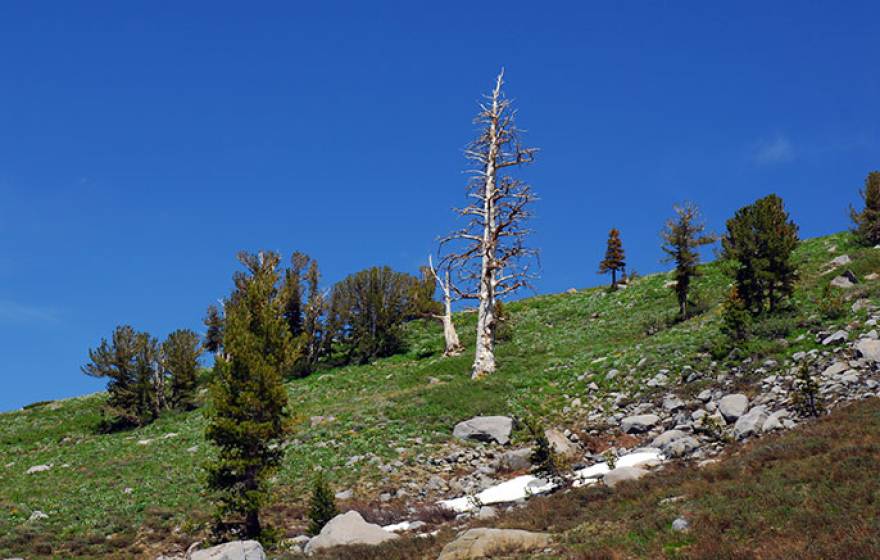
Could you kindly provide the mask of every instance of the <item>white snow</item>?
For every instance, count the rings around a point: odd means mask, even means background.
[[[395,524],[387,525],[382,527],[385,531],[394,532],[406,531],[412,526],[412,522],[408,521],[404,521]]]
[[[659,464],[662,460],[661,452],[656,449],[644,449],[623,456],[617,459],[615,467],[629,467]],[[576,479],[591,479],[598,478],[609,472],[610,468],[604,461],[580,470],[574,473]]]
[[[458,513],[477,510],[480,506],[514,501],[550,491],[557,486],[553,483],[543,480],[531,475],[523,475],[486,489],[475,496],[468,496],[440,501],[440,505]]]

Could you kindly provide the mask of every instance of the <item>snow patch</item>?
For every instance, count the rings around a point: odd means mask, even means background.
[[[480,506],[514,501],[527,498],[533,495],[544,493],[556,488],[556,484],[530,475],[523,475],[486,489],[475,496],[466,496],[439,502],[440,505],[457,513],[463,513],[477,510]]]

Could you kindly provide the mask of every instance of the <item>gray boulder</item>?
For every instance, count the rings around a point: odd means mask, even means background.
[[[861,339],[856,343],[855,348],[860,355],[867,360],[875,363],[880,362],[880,340],[870,339]]]
[[[659,423],[660,419],[657,415],[651,414],[644,414],[642,415],[632,416],[624,418],[621,422],[621,429],[626,433],[642,433],[648,431]]]
[[[499,462],[500,468],[510,471],[515,471],[529,469],[532,465],[531,458],[532,452],[532,448],[523,448],[521,449],[516,449],[505,452],[501,457]]]
[[[662,450],[671,443],[687,436],[686,432],[679,430],[668,430],[655,438],[652,443],[652,447],[660,448]]]
[[[768,418],[765,406],[756,406],[746,414],[739,418],[734,426],[734,436],[738,439],[742,439],[759,433],[763,428]]]
[[[747,396],[742,394],[731,394],[723,397],[718,404],[718,409],[728,423],[735,421],[743,415],[748,409],[749,400]]]
[[[821,341],[822,345],[828,345],[841,343],[847,341],[850,335],[844,330],[839,330],[826,337]]]
[[[831,286],[841,289],[849,289],[853,287],[856,283],[854,275],[853,276],[851,272],[847,271],[849,273],[835,277],[830,283]]]
[[[195,551],[190,556],[191,560],[266,560],[266,556],[260,543],[252,540],[246,541],[237,541],[229,542],[206,549]]]
[[[609,487],[613,487],[622,482],[632,480],[637,480],[648,474],[648,471],[639,467],[618,467],[605,474],[603,478],[604,483]]]
[[[326,524],[319,534],[310,540],[304,549],[307,554],[315,551],[336,546],[357,544],[374,545],[399,538],[396,534],[384,530],[378,525],[367,523],[357,511],[351,511],[338,515]]]
[[[437,560],[469,560],[490,557],[499,553],[527,552],[545,548],[551,543],[551,536],[547,534],[511,529],[475,528],[467,531],[455,540],[446,545],[443,549]]]
[[[507,444],[510,440],[510,436],[513,426],[513,420],[505,416],[480,416],[458,423],[454,428],[453,433],[454,437],[461,439],[473,439],[486,442],[495,441],[503,445]]]
[[[691,436],[685,436],[670,443],[665,447],[664,452],[668,458],[680,458],[696,450],[700,447],[699,441],[695,438]]]

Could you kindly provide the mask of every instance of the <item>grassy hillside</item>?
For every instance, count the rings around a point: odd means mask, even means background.
[[[642,277],[625,290],[610,294],[601,288],[530,298],[509,304],[513,337],[498,347],[499,373],[476,384],[468,376],[472,354],[443,359],[441,328],[433,323],[413,323],[408,328],[409,352],[368,365],[331,369],[288,384],[294,425],[285,463],[277,479],[273,520],[293,535],[302,524],[300,509],[316,464],[330,470],[335,488],[351,488],[366,501],[396,482],[420,476],[417,457],[442,453],[455,423],[476,414],[496,413],[539,416],[549,423],[581,422],[585,412],[573,404],[593,381],[605,390],[636,385],[664,368],[677,375],[686,365],[698,370],[729,354],[719,334],[719,303],[729,286],[720,262],[706,265],[697,284],[706,312],[682,324],[671,321],[677,305],[665,274]],[[0,414],[0,558],[17,554],[66,557],[117,554],[122,558],[148,554],[154,542],[186,541],[206,525],[211,509],[204,493],[202,466],[212,451],[203,439],[203,411],[166,416],[146,428],[107,435],[96,434],[102,393]],[[757,326],[760,335],[742,352],[781,355],[813,347],[812,337],[798,337],[820,321],[817,305],[823,286],[834,276],[820,274],[828,260],[845,253],[855,260],[848,267],[859,276],[880,269],[880,250],[856,248],[847,233],[803,242],[795,254],[802,274],[795,298],[796,312]],[[474,315],[463,312],[456,321],[465,343],[473,337]],[[880,289],[876,281],[859,284],[854,294],[873,297]],[[49,471],[27,475],[28,467],[51,464]],[[28,521],[35,509],[46,513],[47,519]],[[346,465],[351,456],[369,456],[352,467]],[[622,372],[611,380],[604,377],[612,368]]]

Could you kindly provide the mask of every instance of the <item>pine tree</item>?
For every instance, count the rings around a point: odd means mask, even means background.
[[[224,321],[220,311],[215,305],[210,305],[207,310],[206,316],[204,322],[207,328],[203,345],[206,350],[216,355],[221,355],[223,347],[223,341]]]
[[[880,171],[871,171],[866,178],[864,187],[859,193],[865,204],[863,211],[858,212],[850,205],[850,215],[855,224],[854,233],[858,241],[864,246],[874,246],[880,243]]]
[[[308,292],[304,313],[305,355],[306,373],[311,373],[315,368],[322,353],[326,331],[324,320],[326,309],[325,295],[319,289],[320,275],[317,261],[312,259],[306,272],[305,281]]]
[[[687,203],[683,206],[674,208],[677,217],[668,221],[664,230],[661,234],[663,241],[662,249],[667,255],[663,262],[675,262],[675,289],[679,305],[679,313],[682,320],[688,317],[688,296],[692,279],[698,275],[698,267],[700,260],[699,247],[716,242],[716,236],[709,234],[704,234],[705,226],[701,220],[698,208],[693,203]]]
[[[311,259],[306,255],[299,252],[294,252],[291,258],[291,267],[285,271],[284,289],[286,300],[284,311],[284,317],[292,336],[295,338],[300,336],[303,332],[303,291],[302,286],[303,272]]]
[[[180,329],[171,333],[161,346],[161,357],[162,367],[170,385],[169,406],[179,410],[189,410],[195,407],[195,393],[197,385],[198,365],[198,360],[201,353],[200,340],[196,333],[187,329]]]
[[[625,270],[626,265],[624,252],[620,238],[620,231],[613,227],[609,232],[605,257],[600,263],[599,270],[600,275],[610,272],[612,276],[611,285],[611,289],[616,289],[618,284],[617,281],[617,273]]]
[[[313,491],[310,502],[309,519],[310,520],[309,529],[310,534],[315,535],[319,534],[322,528],[339,513],[335,500],[335,496],[324,476],[323,472],[319,472],[315,480]]]
[[[256,255],[241,253],[239,259],[249,272],[234,275],[235,290],[225,305],[225,322],[224,345],[229,358],[218,357],[215,366],[215,378],[211,388],[212,405],[206,437],[218,447],[217,460],[208,466],[208,485],[214,492],[219,506],[220,528],[238,527],[243,537],[256,537],[262,532],[259,513],[268,496],[268,479],[280,464],[284,453],[281,444],[286,432],[288,398],[282,379],[300,354],[283,317],[285,298],[279,294],[278,254],[269,252]]]
[[[792,294],[797,276],[796,266],[791,262],[791,255],[798,243],[797,227],[790,219],[784,208],[782,199],[775,195],[770,195],[742,208],[727,223],[727,233],[723,239],[724,256],[736,262],[734,277],[738,294],[751,314],[759,314],[767,310],[774,312],[781,303]]]
[[[109,430],[145,425],[155,419],[161,410],[158,388],[159,374],[157,361],[158,351],[156,340],[146,333],[139,333],[126,324],[115,329],[110,342],[103,338],[97,348],[89,350],[90,362],[81,368],[84,373],[90,376],[109,379],[107,387],[108,395],[107,402],[102,411],[102,429]]]

